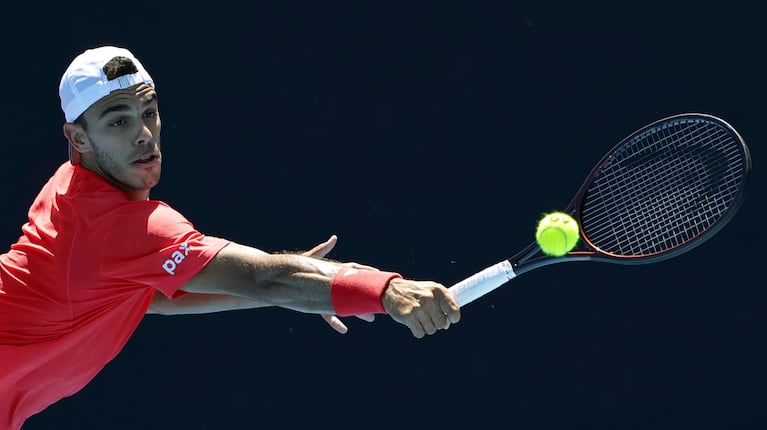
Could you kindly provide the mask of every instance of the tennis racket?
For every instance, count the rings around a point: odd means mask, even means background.
[[[661,119],[634,132],[609,151],[593,169],[564,211],[572,215],[579,225],[581,239],[575,249],[560,258],[544,255],[535,241],[515,256],[491,266],[450,287],[460,306],[464,306],[503,285],[520,274],[551,264],[575,261],[595,261],[622,264],[643,264],[661,261],[687,252],[709,239],[732,219],[743,199],[751,168],[750,153],[744,141],[734,128],[722,119],[707,114],[687,113]]]

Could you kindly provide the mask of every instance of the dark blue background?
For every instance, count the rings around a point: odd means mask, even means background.
[[[532,272],[464,309],[462,323],[421,341],[386,316],[371,324],[349,318],[350,333],[338,336],[316,316],[271,309],[182,317],[148,316],[125,349],[86,389],[29,420],[24,430],[60,429],[433,428],[610,429],[763,428],[767,422],[767,393],[764,345],[767,304],[758,251],[767,237],[756,224],[764,221],[764,29],[759,13],[746,2],[644,2],[603,5],[561,1],[518,2],[348,2],[272,2],[249,5],[221,2],[173,7],[150,4],[73,4],[56,13],[16,4],[7,11],[2,66],[5,161],[0,178],[6,189],[1,231],[4,243],[13,243],[35,193],[67,155],[56,88],[61,74],[73,56],[94,45],[113,44],[128,47],[144,62],[157,84],[163,118],[164,179],[152,194],[182,211],[201,231],[272,251],[306,249],[335,233],[341,237],[333,258],[360,262],[449,285],[513,253],[532,240],[533,225],[542,212],[563,208],[600,155],[633,130],[664,116],[689,111],[717,114],[735,126],[751,146],[755,169],[746,202],[732,223],[706,244],[676,259],[650,266],[631,267],[578,263]]]

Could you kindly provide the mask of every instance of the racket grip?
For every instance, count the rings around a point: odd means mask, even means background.
[[[449,288],[455,297],[461,307],[475,300],[499,287],[517,276],[510,262],[507,260],[488,267],[456,284]]]

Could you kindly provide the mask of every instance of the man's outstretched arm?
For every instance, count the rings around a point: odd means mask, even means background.
[[[182,290],[191,293],[208,294],[246,299],[247,307],[277,306],[304,312],[329,315],[340,313],[338,307],[366,313],[375,311],[388,313],[393,319],[409,327],[416,338],[448,327],[460,319],[460,310],[451,293],[442,285],[429,281],[414,281],[393,277],[389,280],[381,277],[386,273],[365,269],[352,269],[340,263],[303,255],[281,254],[271,254],[243,245],[232,243],[226,247],[194,277],[183,286]],[[336,275],[343,275],[341,280],[336,279]]]
[[[162,293],[157,290],[147,312],[149,314],[172,315],[203,314],[234,310],[250,309],[259,307],[257,303],[245,298],[228,295],[197,293],[189,293],[175,299],[170,299]],[[337,235],[332,235],[325,241],[302,253],[301,255],[323,258],[330,253],[337,243]],[[333,314],[321,314],[322,319],[332,328],[338,332],[344,334],[348,332],[348,328],[339,317]],[[375,321],[374,314],[363,314],[356,317],[369,322]],[[372,267],[353,263],[344,263],[352,267],[372,269]]]

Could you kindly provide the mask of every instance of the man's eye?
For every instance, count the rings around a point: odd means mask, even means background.
[[[127,122],[121,118],[110,123],[110,126],[117,127],[124,125]]]
[[[145,113],[145,117],[150,118],[152,118],[158,115],[157,111],[148,111]]]

